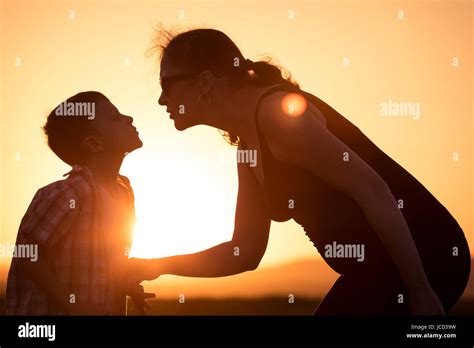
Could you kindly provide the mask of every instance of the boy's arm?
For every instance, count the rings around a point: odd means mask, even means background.
[[[150,304],[145,300],[156,297],[154,293],[146,293],[142,285],[140,284],[143,279],[137,279],[137,277],[130,277],[130,273],[126,273],[130,270],[130,263],[128,258],[126,266],[128,270],[125,272],[127,280],[126,284],[126,295],[130,296],[133,303],[140,314],[146,314],[146,310],[152,309],[151,308]],[[120,183],[125,187],[128,195],[128,215],[130,220],[129,223],[130,229],[126,245],[127,255],[131,248],[133,237],[133,225],[134,227],[136,222],[135,205],[135,201],[133,189],[131,186],[130,181],[127,177],[119,174]]]
[[[40,289],[45,292],[48,298],[52,299],[59,309],[65,312],[65,314],[75,314],[90,313],[90,311],[82,305],[78,306],[70,302],[71,294],[69,290],[57,281],[57,278],[52,271],[47,255],[42,247],[38,245],[38,258],[35,262],[27,258],[18,258],[18,266],[28,277],[30,279],[35,282]],[[26,241],[26,244],[35,244],[31,241]]]
[[[71,229],[81,207],[80,201],[83,197],[77,193],[77,187],[73,187],[63,182],[53,184],[38,191],[28,209],[21,223],[17,243],[25,245],[36,245],[38,249],[37,260],[18,258],[18,266],[59,308],[69,314],[78,314],[91,312],[84,305],[76,306],[70,302],[71,291],[59,282],[51,266],[51,258],[54,248]]]

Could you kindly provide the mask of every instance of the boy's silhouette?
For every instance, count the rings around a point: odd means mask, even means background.
[[[51,112],[44,127],[49,147],[65,162],[73,167],[66,179],[52,183],[38,190],[21,222],[17,238],[16,245],[38,245],[39,255],[37,262],[16,257],[12,261],[7,284],[7,313],[19,315],[38,314],[71,314],[116,315],[125,313],[126,295],[133,295],[134,302],[141,309],[145,306],[142,288],[137,285],[130,287],[127,276],[129,271],[128,254],[135,216],[133,191],[127,178],[118,174],[125,154],[141,147],[142,143],[134,126],[132,117],[124,115],[100,92],[83,92],[75,95],[59,105]]]

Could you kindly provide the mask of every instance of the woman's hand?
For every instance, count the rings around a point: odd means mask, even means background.
[[[143,281],[148,281],[156,279],[161,275],[160,259],[149,259],[129,258],[127,261],[128,265],[127,274],[128,283],[131,284],[140,283]]]
[[[443,307],[437,295],[431,287],[430,285],[424,285],[424,286],[415,288],[415,289],[409,291],[408,295],[409,297],[409,306],[411,315],[445,315]]]

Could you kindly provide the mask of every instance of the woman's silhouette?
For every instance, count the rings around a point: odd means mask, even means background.
[[[304,91],[289,77],[284,77],[280,68],[267,61],[253,62],[245,58],[230,38],[220,31],[209,29],[197,29],[174,35],[162,29],[157,46],[160,50],[161,67],[160,78],[162,90],[158,103],[166,107],[178,131],[200,124],[209,125],[225,132],[226,139],[241,150],[257,151],[256,167],[243,162],[237,164],[239,184],[233,240],[198,253],[159,259],[146,269],[148,280],[164,274],[200,277],[219,277],[256,269],[266,249],[271,219],[280,222],[293,219],[302,226],[328,265],[341,275],[316,310],[314,314],[442,314],[452,308],[465,289],[470,271],[470,253],[462,229],[446,209],[425,187],[368,139],[359,129],[320,99]],[[297,117],[283,107],[281,102],[290,92],[302,95],[307,102],[307,107],[299,106],[303,113]]]

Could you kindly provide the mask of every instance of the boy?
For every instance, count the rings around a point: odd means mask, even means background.
[[[98,92],[83,92],[75,95],[59,105],[50,113],[43,128],[48,140],[48,145],[57,156],[72,167],[66,179],[52,183],[38,190],[21,222],[16,242],[16,246],[38,246],[38,257],[36,261],[14,256],[8,277],[6,298],[7,314],[22,315],[79,315],[116,315],[125,314],[126,295],[133,295],[132,299],[138,307],[145,307],[146,294],[136,292],[141,286],[130,287],[128,283],[129,268],[128,255],[135,215],[133,191],[127,178],[118,174],[125,154],[143,146],[133,123],[133,118],[122,114],[104,95]]]

